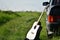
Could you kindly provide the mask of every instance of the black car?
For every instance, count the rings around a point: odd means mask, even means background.
[[[47,10],[46,8],[47,12],[46,21],[47,31],[48,37],[51,37],[53,34],[60,35],[60,0],[50,0],[49,2],[45,2],[44,1],[43,6],[47,6],[48,4]]]

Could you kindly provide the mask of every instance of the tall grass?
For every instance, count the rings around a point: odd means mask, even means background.
[[[7,12],[0,11],[0,40],[24,40],[28,31],[32,26],[32,24],[36,21],[37,21],[38,18],[40,14],[40,12],[10,12],[10,11],[6,13]],[[42,25],[43,29],[42,28],[41,35],[40,36],[41,40],[48,40],[47,37],[46,25],[45,20],[46,22],[45,18],[46,20],[46,14],[45,12],[41,20]],[[60,40],[59,37],[53,37],[52,40]],[[10,13],[11,13],[11,14],[10,15]]]

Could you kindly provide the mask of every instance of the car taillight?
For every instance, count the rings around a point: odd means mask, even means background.
[[[50,22],[54,22],[54,17],[50,15],[48,17],[48,21]]]

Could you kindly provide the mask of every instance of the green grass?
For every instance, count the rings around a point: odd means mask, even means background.
[[[40,14],[40,12],[19,12],[5,11],[0,11],[0,40],[24,40],[28,31],[32,26],[32,24],[36,21],[37,21],[38,18]],[[42,25],[43,29],[42,28],[41,35],[40,36],[41,40],[49,40],[47,38],[46,25],[45,21],[46,15],[46,14],[45,12],[41,20]],[[52,40],[60,40],[59,37],[53,37]]]

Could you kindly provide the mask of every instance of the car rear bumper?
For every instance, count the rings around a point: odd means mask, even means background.
[[[47,24],[48,29],[51,31],[58,29],[59,26],[60,28],[60,23],[51,23]]]
[[[52,23],[47,24],[51,27],[56,27],[60,26],[60,23],[56,22]]]

